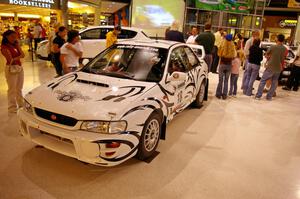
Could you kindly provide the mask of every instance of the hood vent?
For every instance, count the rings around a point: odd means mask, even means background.
[[[80,79],[75,80],[80,83],[88,84],[96,86],[104,87],[108,88],[110,86],[107,84],[96,82],[91,81]]]

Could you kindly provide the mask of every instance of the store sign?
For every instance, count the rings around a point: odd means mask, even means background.
[[[59,1],[60,0],[7,0],[6,3],[14,5],[28,6],[32,7],[36,7],[52,9],[59,9],[60,6]]]
[[[288,27],[296,27],[297,26],[297,22],[299,21],[295,20],[282,20],[279,22],[279,26],[283,28]]]

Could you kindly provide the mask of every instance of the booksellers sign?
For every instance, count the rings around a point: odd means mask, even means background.
[[[60,7],[60,0],[5,0],[5,3],[15,5],[27,6],[34,7],[44,8],[53,9],[59,9]]]

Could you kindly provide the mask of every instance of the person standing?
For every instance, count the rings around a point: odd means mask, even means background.
[[[257,39],[259,39],[260,35],[260,32],[257,30],[256,30],[252,32],[252,37],[247,40],[244,48],[244,54],[245,58],[244,67],[245,69],[243,77],[241,89],[244,90],[245,82],[248,77],[247,76],[248,72],[247,74],[247,70],[249,55],[249,50],[252,45],[254,40]]]
[[[65,42],[65,38],[67,34],[67,30],[66,27],[63,26],[59,27],[58,31],[54,40],[53,39],[52,48],[52,54],[53,52],[52,60],[52,64],[53,62],[56,70],[57,75],[56,77],[62,76],[63,73],[62,64],[60,61],[60,52],[61,48],[64,44]]]
[[[204,27],[204,32],[200,33],[196,39],[196,43],[203,46],[205,50],[205,56],[204,60],[205,60],[208,66],[209,72],[211,71],[212,59],[212,50],[214,46],[215,41],[215,37],[213,33],[211,31],[211,25],[210,23],[206,23]]]
[[[56,36],[56,35],[59,31],[60,24],[58,23],[54,25],[52,30],[50,31],[48,41],[48,46],[47,50],[48,54],[48,58],[52,63],[54,66],[53,58],[52,60],[53,55],[52,50],[53,46],[53,42]]]
[[[293,65],[290,76],[289,75],[288,81],[285,87],[282,88],[285,90],[291,91],[289,90],[293,89],[293,91],[298,91],[299,87],[300,79],[300,46],[298,46],[298,47],[295,60],[294,59]]]
[[[271,79],[271,87],[267,94],[266,99],[268,100],[272,100],[273,95],[277,87],[278,83],[278,79],[282,70],[283,66],[282,64],[285,58],[287,50],[285,46],[283,44],[285,38],[284,35],[280,34],[277,37],[276,45],[271,46],[266,52],[266,56],[269,56],[268,66],[265,70],[261,79],[255,99],[259,99],[262,97],[264,86],[265,88],[266,82],[267,80]]]
[[[259,73],[261,62],[263,59],[263,51],[260,47],[260,39],[256,39],[253,41],[253,45],[250,47],[249,52],[248,62],[246,78],[244,85],[243,93],[248,96],[251,96],[252,94],[253,85]]]
[[[115,29],[111,31],[106,34],[106,48],[108,48],[113,45],[117,43],[117,37],[121,32],[121,27],[118,25],[117,25],[113,28]]]
[[[37,49],[38,44],[41,40],[42,29],[39,23],[37,22],[36,22],[34,27],[33,29],[34,45],[34,51],[38,50]]]
[[[239,57],[237,55],[236,58],[233,59],[232,64],[230,79],[230,85],[229,96],[236,97],[237,93],[237,84],[239,76],[239,70],[241,65],[241,61]]]
[[[196,43],[195,40],[196,39],[198,35],[198,31],[197,27],[192,27],[191,34],[188,38],[186,42],[188,44],[195,44]]]
[[[183,43],[185,42],[184,39],[183,33],[179,31],[179,25],[177,21],[174,21],[171,26],[171,28],[166,34],[166,40],[173,41],[181,42]]]
[[[213,73],[217,73],[217,70],[219,63],[218,49],[220,48],[221,43],[223,40],[223,35],[222,37],[223,31],[222,27],[221,29],[220,27],[217,32],[214,35],[215,37],[215,41],[214,46],[212,50],[213,62],[212,60],[211,72]]]
[[[61,51],[60,60],[62,64],[64,73],[65,74],[76,71],[78,69],[79,65],[79,60],[82,56],[83,52],[83,50],[82,46],[80,42],[79,32],[75,30],[72,30],[68,32],[68,36],[67,43],[66,43],[61,47]]]
[[[228,80],[231,73],[231,68],[232,60],[235,58],[236,54],[235,46],[232,40],[233,39],[231,34],[227,34],[218,51],[218,56],[220,57],[219,76],[219,80],[216,92],[216,96],[219,100],[220,99],[222,98],[223,100],[227,99],[228,89]]]
[[[7,95],[8,101],[8,113],[16,113],[18,108],[23,107],[23,102],[22,91],[24,80],[24,73],[21,62],[21,58],[25,57],[24,53],[19,45],[18,36],[16,32],[11,30],[7,30],[9,31],[4,32],[1,44],[1,54],[5,57],[6,61],[5,75],[8,87]]]

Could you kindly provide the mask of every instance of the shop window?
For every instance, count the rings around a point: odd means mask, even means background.
[[[100,39],[100,29],[90,29],[92,30],[88,30],[82,33],[81,34],[81,39]]]

